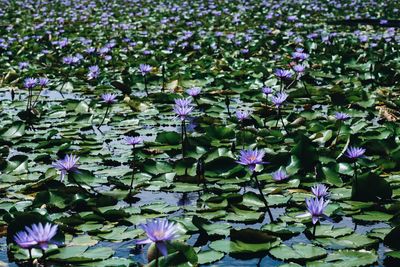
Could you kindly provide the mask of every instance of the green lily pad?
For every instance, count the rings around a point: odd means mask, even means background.
[[[288,237],[300,234],[301,233],[306,229],[306,225],[298,223],[290,224],[283,222],[284,223],[267,224],[263,226],[262,226],[261,230],[283,237]]]
[[[112,249],[107,247],[89,248],[86,246],[76,246],[72,247],[68,247],[60,248],[58,253],[50,256],[48,258],[55,262],[74,263],[83,263],[88,262],[99,261],[107,259],[111,257],[115,253]]]
[[[225,254],[221,252],[213,250],[205,250],[207,251],[202,251],[197,254],[198,256],[198,263],[201,264],[208,264],[219,261],[220,260],[224,257]]]
[[[311,262],[307,263],[307,267],[340,267],[345,266],[351,267],[372,266],[376,262],[378,258],[377,254],[373,251],[359,250],[360,251],[346,250],[341,250],[329,254],[324,260]]]
[[[316,238],[315,241],[316,243],[325,247],[325,248],[336,249],[342,249],[349,248],[354,249],[367,248],[376,246],[379,242],[378,240],[369,238],[367,236],[358,234],[357,233],[353,233],[353,234],[341,237],[335,238]]]
[[[384,221],[384,222],[388,221],[393,218],[393,215],[382,212],[376,211],[366,211],[361,214],[355,215],[352,216],[354,220],[373,222],[374,221]]]
[[[300,261],[300,262],[308,260],[313,260],[323,258],[328,254],[325,249],[313,245],[298,243],[300,244],[295,244],[290,247],[285,245],[281,245],[277,247],[271,249],[269,252],[272,256],[278,259],[288,261]]]

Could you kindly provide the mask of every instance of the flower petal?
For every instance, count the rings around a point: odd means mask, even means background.
[[[167,256],[168,254],[168,252],[167,247],[165,242],[157,242],[156,245],[158,249],[161,253],[163,256]]]
[[[140,244],[139,245],[152,243],[152,239],[151,241],[148,237],[147,239],[138,240],[137,239],[136,244]]]

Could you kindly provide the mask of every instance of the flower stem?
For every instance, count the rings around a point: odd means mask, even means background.
[[[194,97],[194,100],[198,108],[200,109],[200,105],[198,101],[198,98],[196,97]]]
[[[65,85],[68,80],[68,75],[65,75],[63,81],[62,87],[60,88],[59,92],[61,95],[63,99],[64,97],[63,93],[62,91]],[[68,67],[68,72],[69,74],[72,70],[72,68],[70,67]]]
[[[32,96],[32,90],[30,87],[28,90],[28,94],[27,105],[26,110],[32,109],[31,108],[31,104],[32,98],[31,100]]]
[[[147,85],[147,78],[145,74],[144,78],[144,82],[146,95],[148,98],[149,95]]]
[[[284,129],[287,135],[288,133],[288,132],[286,128],[286,125],[284,123],[283,118],[281,114],[281,109],[278,105],[278,112],[277,110],[278,114],[278,119],[277,119],[275,127],[277,127],[279,122],[279,120],[280,120]]]
[[[182,155],[182,159],[185,159],[185,120],[182,120],[181,127],[181,145]]]
[[[267,201],[262,191],[262,190],[261,186],[258,180],[256,172],[253,172],[253,177],[257,187],[258,188],[261,199],[265,206],[269,215],[271,223],[272,222],[274,222],[273,216],[270,209]]]
[[[354,162],[354,181],[355,189],[357,189],[357,162]]]
[[[184,134],[185,142],[188,142],[187,132],[186,123],[184,123]]]
[[[62,97],[63,99],[64,97],[64,95],[62,91],[66,83],[66,81],[63,81],[63,83],[59,91],[59,92]]]
[[[297,74],[296,76],[293,80],[286,88],[287,90],[291,88],[290,87],[294,85],[294,84],[297,80]]]
[[[97,195],[93,193],[84,188],[73,176],[74,175],[71,175],[67,178],[71,178],[74,183],[82,190],[91,196],[94,197]]]
[[[316,228],[316,224],[314,224],[313,227],[313,238],[315,238]]]
[[[227,94],[225,98],[225,103],[226,105],[229,118],[231,118],[230,105],[230,100]]]
[[[245,136],[243,124],[241,122],[241,129],[242,143],[242,148],[244,151],[245,143]]]
[[[163,63],[162,68],[162,86],[161,91],[164,92],[165,90],[165,66]]]
[[[337,143],[341,132],[342,123],[343,122],[339,121],[338,131],[337,134],[334,144],[335,147]]]
[[[156,245],[156,262],[155,263],[156,267],[160,266],[159,265],[159,250]]]
[[[109,112],[110,108],[111,105],[109,104],[107,104],[106,111],[102,120],[100,124],[97,128],[99,129],[103,124]]]
[[[30,266],[33,266],[32,249],[33,248],[30,248],[28,249],[29,253],[29,260]]]
[[[133,155],[132,170],[132,175],[131,179],[130,188],[129,192],[128,197],[131,197],[132,192],[133,188],[133,186],[135,171],[136,155],[134,149],[134,145],[133,147]]]
[[[47,266],[46,255],[45,251],[46,250],[42,249],[42,256],[43,266],[46,267]]]
[[[311,98],[311,95],[306,86],[305,82],[303,81],[302,81],[305,91],[308,97]]]
[[[40,89],[39,93],[34,101],[32,105],[32,107],[33,109],[36,105],[39,99],[41,93],[43,89],[41,86],[41,91]]]
[[[187,141],[188,143],[187,132],[186,128],[185,119],[182,123],[183,129],[182,127],[183,134],[182,132],[183,137],[182,141],[182,145],[186,150]],[[185,176],[188,175],[188,168],[189,167],[185,166]],[[182,154],[183,156],[184,159],[184,154]],[[186,166],[186,163],[185,164]]]
[[[285,124],[283,120],[283,118],[280,114],[280,119],[282,123],[282,125],[286,133],[287,135],[288,133],[288,131]]]

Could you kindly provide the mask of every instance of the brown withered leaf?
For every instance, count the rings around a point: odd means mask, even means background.
[[[309,193],[309,191],[302,189],[288,189],[288,192],[293,193]]]
[[[227,90],[219,89],[221,90],[215,90],[208,92],[212,95],[231,95],[235,94],[234,92]]]
[[[156,149],[147,148],[142,150],[144,151],[142,152],[149,154],[154,154],[152,155],[158,154],[162,154],[163,152],[162,150]]]
[[[377,111],[378,110],[380,117],[390,122],[398,121],[400,118],[400,112],[396,110],[389,108],[385,105],[380,105],[382,106],[376,106]]]

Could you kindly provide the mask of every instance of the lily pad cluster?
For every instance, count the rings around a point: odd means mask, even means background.
[[[400,14],[398,1],[275,1],[271,0],[173,1],[16,0],[0,2],[0,234],[5,247],[0,252],[0,264],[56,266],[207,266],[400,266],[400,127],[400,38],[397,19]]]

